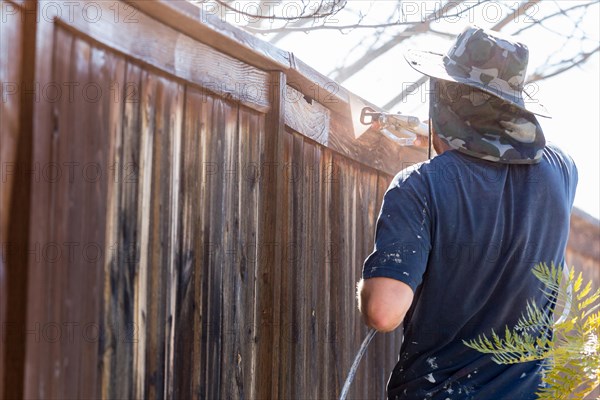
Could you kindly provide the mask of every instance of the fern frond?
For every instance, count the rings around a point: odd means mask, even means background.
[[[544,359],[547,367],[542,377],[543,385],[538,392],[539,399],[582,399],[600,385],[600,310],[600,288],[592,292],[592,282],[583,285],[583,275],[571,269],[566,277],[562,267],[541,263],[534,266],[532,272],[543,283],[542,292],[551,305],[564,307],[563,314],[555,323],[552,313],[540,308],[534,300],[528,301],[524,311],[512,331],[507,325],[502,336],[492,330],[490,337],[483,334],[472,340],[462,342],[467,346],[483,353],[490,354],[493,361],[500,364],[510,364]],[[553,332],[553,335],[545,335],[544,332]]]
[[[576,299],[578,300],[576,301],[580,301],[591,291],[592,285],[592,281],[588,281],[587,285],[578,293]]]
[[[515,327],[515,331],[528,331],[535,330],[546,329],[553,324],[553,317],[548,313],[540,309],[536,304],[535,299],[527,302],[526,310],[524,314],[519,319]]]
[[[596,302],[600,300],[600,287],[597,291],[586,297],[584,296],[583,295],[580,299],[578,295],[578,302],[577,306],[578,310],[582,310],[592,305]],[[593,307],[597,307],[598,305],[597,304]]]
[[[575,293],[578,293],[581,287],[583,280],[582,272],[579,272],[579,273],[576,280],[575,280],[573,285]]]

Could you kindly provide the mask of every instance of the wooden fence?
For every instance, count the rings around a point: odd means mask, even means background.
[[[359,141],[353,139],[346,92],[288,54],[207,16],[186,2],[10,2],[3,3],[2,48],[4,93],[3,154],[12,190],[3,193],[3,235],[7,257],[3,265],[3,321],[7,321],[2,364],[3,394],[8,398],[248,398],[336,398],[365,330],[355,308],[354,289],[364,259],[369,252],[380,199],[394,171],[425,157],[420,151],[398,148],[382,137],[368,134]],[[378,336],[359,372],[352,397],[380,398],[400,344],[398,334]],[[13,224],[23,223],[21,236],[13,236]]]
[[[0,353],[0,392],[6,398],[98,398],[311,399],[336,397],[366,330],[355,308],[354,287],[372,245],[374,225],[384,190],[395,172],[426,157],[422,151],[398,147],[382,136],[369,132],[356,141],[350,123],[348,92],[289,54],[204,14],[193,5],[180,1],[10,1],[2,2],[2,169],[0,294],[3,347]],[[383,398],[386,380],[399,352],[400,333],[377,336],[360,368],[350,398]]]

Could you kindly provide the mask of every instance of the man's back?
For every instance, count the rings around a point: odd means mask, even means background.
[[[547,307],[539,283],[530,271],[534,264],[541,262],[563,264],[570,217],[577,179],[577,171],[571,159],[554,146],[547,146],[541,163],[533,165],[510,165],[489,162],[464,155],[456,151],[448,151],[430,161],[399,173],[386,193],[377,225],[376,249],[365,262],[362,278],[385,277],[397,279],[409,285],[416,295],[404,320],[405,334],[399,361],[390,378],[387,396],[400,399],[463,399],[531,399],[540,381],[540,367],[536,362],[508,366],[494,364],[488,355],[481,354],[465,346],[462,341],[472,339],[483,333],[502,332],[506,326],[514,326],[529,300],[534,298],[539,306]]]

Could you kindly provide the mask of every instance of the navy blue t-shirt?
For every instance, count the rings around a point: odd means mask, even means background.
[[[533,399],[541,381],[541,364],[537,362],[498,366],[489,355],[480,353],[464,345],[462,341],[514,326],[524,310],[528,300],[534,299],[539,306],[551,308],[540,289],[541,284],[530,270],[538,262],[563,264],[572,206],[577,182],[577,170],[571,158],[555,146],[547,145],[540,163],[533,165],[506,165],[473,158],[453,150],[399,172],[386,191],[376,227],[375,248],[363,265],[363,278],[386,277],[399,280],[409,285],[415,294],[413,302],[404,320],[404,339],[398,361],[388,381],[388,397],[392,399]]]

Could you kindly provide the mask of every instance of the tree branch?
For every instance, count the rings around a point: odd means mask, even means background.
[[[302,3],[302,10],[298,16],[292,17],[279,16],[273,14],[269,15],[253,14],[240,9],[235,8],[223,0],[211,0],[228,10],[253,19],[267,19],[272,20],[295,21],[299,19],[324,18],[335,14],[345,7],[346,3],[346,0],[331,0],[331,7],[325,7],[330,10],[323,11],[325,8],[323,4],[324,0],[321,0],[316,10],[313,12],[305,14],[310,3],[303,0]],[[256,30],[260,33],[261,29],[253,28],[248,27],[250,31]]]
[[[574,58],[566,59],[559,62],[545,69],[549,69],[563,65],[562,67],[553,72],[545,74],[541,73],[535,73],[530,76],[527,83],[531,83],[535,82],[552,77],[556,76],[573,68],[578,67],[585,63],[590,57],[596,53],[600,52],[600,46],[589,52],[580,53]]]
[[[531,17],[535,22],[522,28],[511,34],[513,35],[517,35],[529,29],[538,24],[542,25],[542,22],[560,15],[566,15],[570,11],[580,8],[584,7],[588,7],[595,4],[598,4],[600,1],[596,0],[588,3],[576,5],[566,9],[562,9],[555,13],[546,16],[538,20]]]
[[[260,29],[251,27],[245,28],[252,33],[276,33],[288,30],[292,32],[306,32],[321,30],[337,30],[341,31],[359,29],[370,29],[391,27],[398,26],[413,26],[419,22],[412,21],[406,21],[396,20],[398,21],[375,24],[363,24],[357,23],[349,25],[319,25],[300,28],[301,27],[291,28],[282,27],[276,28],[268,28]],[[478,0],[478,2],[473,4],[461,11],[453,14],[444,14],[440,15],[437,11],[431,14],[419,23],[429,23],[442,18],[455,18],[482,4],[493,0]],[[439,10],[446,8],[449,10],[456,7],[460,3],[467,1],[465,0],[455,2],[449,2]]]
[[[352,64],[338,71],[334,78],[337,82],[342,83],[359,71],[375,59],[388,51],[409,37],[429,31],[431,22],[442,17],[448,16],[447,12],[459,6],[459,5],[465,1],[447,2],[441,9],[428,15],[426,19],[422,22],[414,24],[396,35],[390,40],[381,46],[366,53]],[[466,10],[460,11],[465,13]]]

